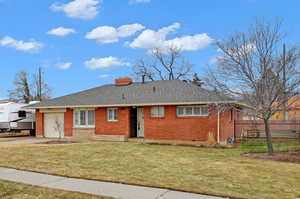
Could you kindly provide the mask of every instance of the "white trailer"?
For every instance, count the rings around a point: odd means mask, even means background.
[[[16,131],[17,132],[21,130],[30,130],[32,134],[35,128],[35,112],[34,110],[23,108],[29,104],[27,104],[10,102],[6,102],[1,104],[0,105],[0,132],[12,132]]]

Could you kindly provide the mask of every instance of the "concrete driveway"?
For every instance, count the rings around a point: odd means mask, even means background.
[[[38,138],[30,136],[25,136],[27,137],[14,137],[4,138],[0,138],[0,147],[3,146],[17,145],[28,144],[33,144],[47,142],[52,140],[50,139],[42,138]]]

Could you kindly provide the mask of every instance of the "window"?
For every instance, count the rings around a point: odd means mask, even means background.
[[[201,109],[201,115],[206,116],[208,116],[208,111],[209,113],[208,106],[202,106]]]
[[[183,107],[177,107],[177,114],[178,116],[183,115],[184,115],[184,111],[185,112]]]
[[[89,110],[87,111],[88,113],[88,121],[87,119],[88,122],[89,127],[90,125],[94,125],[95,123],[95,111],[93,110]]]
[[[208,106],[183,106],[181,107],[177,107],[177,116],[208,116]]]
[[[194,115],[193,112],[193,107],[186,107],[185,110],[185,115]]]
[[[107,115],[108,121],[118,121],[118,115],[117,117],[118,111],[118,109],[116,108],[111,108],[107,109]]]
[[[93,128],[95,125],[95,111],[93,110],[75,110],[74,113],[74,126],[80,128],[84,128],[88,127]]]
[[[159,117],[164,117],[164,107],[151,107],[151,117],[156,117],[161,118]]]
[[[80,112],[80,119],[79,117],[80,124],[79,122],[80,126],[85,126],[87,124],[86,121],[86,111],[82,110]]]
[[[194,114],[197,115],[201,115],[201,108],[199,107],[194,107]]]
[[[74,122],[75,126],[79,126],[79,120],[80,122],[79,117],[79,111],[76,111],[75,109],[74,114]]]
[[[24,111],[20,110],[19,112],[18,110],[18,117],[22,118],[26,118],[26,111]]]

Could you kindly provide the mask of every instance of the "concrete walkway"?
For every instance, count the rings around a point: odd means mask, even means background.
[[[95,195],[112,197],[118,199],[221,199],[220,197],[216,197],[197,194],[188,193],[163,189],[129,185],[89,180],[80,179],[63,177],[32,172],[17,170],[16,169],[2,168],[0,166],[0,179],[10,181],[16,182],[43,187],[62,190],[85,193]]]

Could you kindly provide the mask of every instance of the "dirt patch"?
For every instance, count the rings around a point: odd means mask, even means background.
[[[39,143],[36,144],[70,144],[79,143],[81,142],[73,141],[65,141],[54,140],[45,142]]]
[[[264,159],[276,161],[282,161],[287,162],[300,163],[300,151],[296,151],[292,152],[276,152],[271,155],[267,153],[249,153],[243,154],[243,156],[253,158]]]

